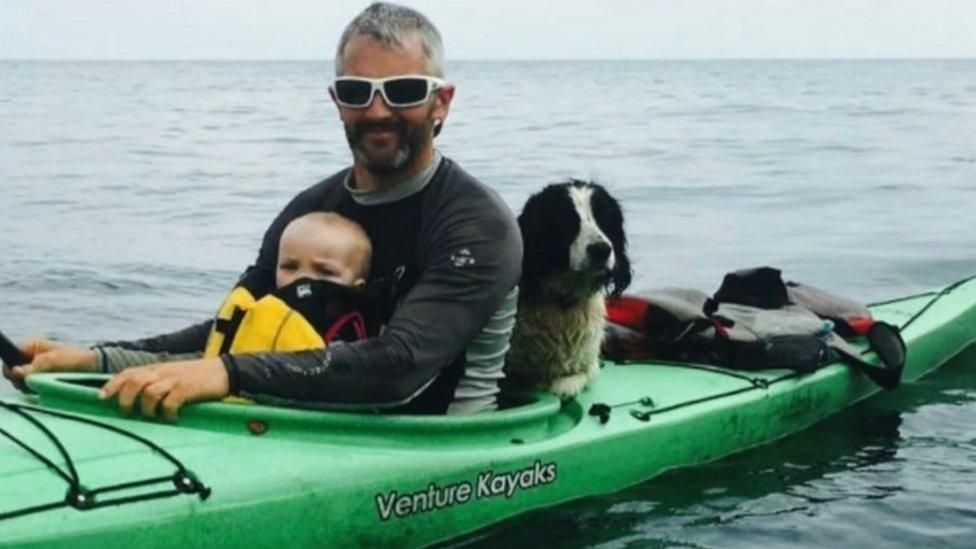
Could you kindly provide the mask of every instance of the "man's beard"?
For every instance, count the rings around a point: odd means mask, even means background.
[[[356,125],[344,124],[347,139],[356,161],[373,173],[380,174],[389,174],[397,172],[413,164],[424,149],[432,135],[433,125],[433,120],[428,118],[422,123],[410,126],[405,120],[397,118],[386,122],[364,122]],[[397,148],[393,153],[377,157],[368,153],[363,141],[366,132],[371,130],[382,130],[391,131],[396,134]]]

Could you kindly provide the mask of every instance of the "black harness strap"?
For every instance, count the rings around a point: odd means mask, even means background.
[[[214,324],[214,331],[223,335],[223,339],[219,350],[219,354],[228,354],[230,350],[237,332],[246,314],[245,310],[235,306],[230,319],[216,318]]]

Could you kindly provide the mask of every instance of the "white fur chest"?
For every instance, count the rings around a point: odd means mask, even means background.
[[[603,296],[598,292],[573,307],[563,309],[556,305],[546,305],[526,308],[519,311],[511,342],[511,349],[506,358],[506,372],[539,388],[546,388],[558,394],[577,394],[598,373],[600,347],[604,334],[606,308]]]

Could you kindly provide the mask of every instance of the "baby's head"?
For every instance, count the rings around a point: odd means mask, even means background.
[[[276,287],[281,288],[300,278],[329,281],[340,285],[358,288],[364,287],[368,276],[372,253],[371,243],[362,226],[336,213],[315,212],[296,218],[288,224],[282,234],[279,245],[279,254],[276,272]]]

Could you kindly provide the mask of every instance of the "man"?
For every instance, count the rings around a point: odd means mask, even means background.
[[[107,344],[91,349],[59,347],[48,341],[33,341],[23,346],[32,363],[13,372],[15,382],[34,372],[64,369],[120,371],[102,390],[102,398],[117,397],[120,408],[128,413],[138,397],[142,414],[153,416],[159,411],[172,420],[183,403],[222,398],[233,392],[259,401],[345,408],[386,408],[425,413],[470,413],[493,409],[513,321],[522,249],[517,223],[501,200],[432,146],[447,117],[455,88],[443,81],[443,50],[439,33],[423,15],[406,7],[376,2],[355,18],[343,32],[336,54],[336,79],[328,91],[336,104],[354,157],[353,165],[302,192],[286,206],[267,231],[257,261],[244,275],[249,281],[273,281],[281,233],[290,220],[313,211],[334,211],[363,225],[373,244],[372,279],[381,293],[373,319],[384,325],[376,337],[314,351],[195,358],[211,332],[211,320],[175,333],[133,342]]]

